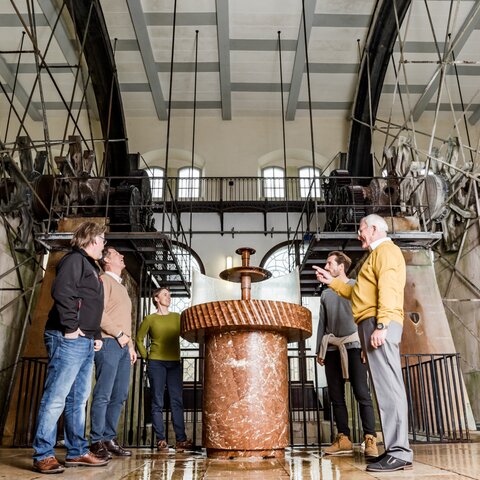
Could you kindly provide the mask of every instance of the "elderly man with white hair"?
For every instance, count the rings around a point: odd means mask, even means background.
[[[406,271],[405,261],[401,251],[387,236],[388,227],[383,217],[373,214],[365,217],[360,221],[358,236],[363,248],[371,251],[358,273],[357,281],[354,286],[332,277],[330,273],[320,267],[314,266],[318,280],[327,285],[340,295],[351,300],[354,319],[357,324],[362,348],[366,355],[369,369],[377,399],[382,426],[385,452],[366,467],[367,471],[384,472],[412,469],[413,454],[408,442],[408,414],[406,394],[402,375],[399,349],[403,328],[403,306]]]

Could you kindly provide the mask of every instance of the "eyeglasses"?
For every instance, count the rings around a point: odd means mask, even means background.
[[[372,228],[376,228],[375,225],[369,226],[367,225],[363,227],[358,230],[357,231],[358,236],[360,236],[364,230],[371,227]]]
[[[107,241],[104,236],[98,235],[99,238],[102,239],[104,245],[108,244],[107,243]]]

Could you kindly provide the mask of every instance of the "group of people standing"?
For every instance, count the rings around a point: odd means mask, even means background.
[[[116,433],[121,410],[128,395],[131,365],[137,360],[131,329],[131,301],[120,276],[125,266],[123,256],[113,248],[105,247],[105,227],[92,222],[85,222],[76,229],[72,241],[72,250],[59,262],[52,290],[54,304],[49,314],[44,336],[48,357],[47,372],[34,441],[34,469],[41,473],[60,473],[67,467],[83,466],[96,467],[107,465],[112,456],[127,457],[132,454],[118,443]],[[406,276],[405,262],[401,251],[387,236],[388,227],[384,219],[376,214],[361,219],[358,236],[363,248],[370,251],[354,282],[346,276],[352,261],[343,252],[335,251],[329,254],[325,268],[315,267],[317,279],[330,288],[322,292],[317,341],[317,360],[325,368],[329,393],[338,434],[332,445],[323,451],[328,455],[349,454],[353,452],[345,400],[345,381],[349,379],[360,408],[360,415],[365,437],[365,455],[372,459],[366,471],[387,472],[412,468],[413,453],[409,446],[407,404],[401,369],[399,349],[403,326],[403,299]],[[169,392],[177,451],[192,448],[192,443],[185,434],[182,395],[182,369],[180,361],[180,315],[169,311],[171,297],[167,288],[159,288],[153,292],[153,301],[158,311],[145,317],[137,333],[136,346],[143,359],[149,358],[147,370],[152,392],[152,422],[159,452],[168,449],[163,421],[164,392],[166,385]],[[373,405],[367,381],[367,366],[376,395],[386,452],[378,456]],[[66,451],[65,467],[55,457],[54,449],[57,439],[57,421],[64,412],[64,430]],[[85,408],[90,395],[92,372],[95,363],[95,382],[91,406],[90,445],[85,435]],[[150,339],[149,350],[143,345],[147,335]],[[105,270],[101,276],[97,260]]]
[[[65,467],[99,467],[107,465],[113,456],[128,457],[132,454],[117,442],[117,429],[121,411],[128,395],[130,379],[130,368],[138,358],[132,338],[131,325],[132,304],[121,276],[125,265],[123,256],[113,248],[106,246],[105,234],[106,228],[93,222],[84,222],[75,230],[71,243],[73,249],[60,260],[51,292],[54,302],[45,327],[44,338],[48,356],[47,370],[43,396],[40,404],[34,442],[33,468],[38,472],[47,474],[64,472]],[[192,448],[192,443],[186,436],[183,418],[182,381],[179,340],[180,330],[180,314],[169,312],[170,294],[167,288],[159,288],[152,293],[157,312],[144,318],[139,330],[135,343],[142,358],[148,359],[148,374],[153,393],[152,419],[159,450],[167,450],[163,420],[163,399],[166,385],[171,400],[177,451]],[[57,423],[63,411],[64,417],[64,437],[66,453],[64,466],[57,460],[54,450],[57,440]],[[87,401],[91,392],[93,365],[95,365],[95,379],[90,412],[90,444],[85,434]],[[147,334],[151,344],[148,352],[143,342]],[[102,266],[104,273],[100,272],[97,262]]]

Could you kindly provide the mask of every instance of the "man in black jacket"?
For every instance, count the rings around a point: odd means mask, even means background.
[[[84,222],[75,231],[71,242],[73,250],[62,258],[57,267],[57,274],[52,287],[52,295],[54,302],[45,329],[44,338],[47,351],[49,357],[44,391],[38,414],[37,428],[33,444],[34,451],[34,469],[41,473],[60,473],[65,469],[55,457],[54,448],[56,442],[57,422],[63,410],[65,425],[65,445],[67,449],[65,466],[103,466],[109,462],[92,454],[88,449],[88,443],[85,437],[85,410],[91,387],[94,352],[102,347],[100,327],[104,297],[103,286],[99,276],[99,269],[95,261],[100,259],[106,242],[104,237],[105,227],[92,222]]]

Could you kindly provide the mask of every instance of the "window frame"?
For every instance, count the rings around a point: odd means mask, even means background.
[[[270,166],[262,168],[262,194],[263,198],[273,200],[278,200],[285,199],[286,192],[285,171],[283,167],[275,166]],[[271,170],[273,175],[266,175],[266,173]],[[279,173],[281,172],[281,175],[275,175],[276,172]],[[274,185],[269,185],[270,181]],[[277,195],[277,192],[281,193],[281,195]]]
[[[177,199],[182,200],[196,199],[200,199],[201,195],[201,186],[202,170],[197,167],[186,166],[178,169],[177,176]],[[186,171],[190,172],[188,176],[182,177],[182,172]],[[192,179],[193,188],[188,183],[188,179]],[[193,175],[194,172],[198,173],[198,176]],[[185,187],[182,185],[187,182],[187,186]],[[182,194],[183,191],[185,191],[186,195]],[[192,194],[190,196],[190,189]]]
[[[317,167],[307,166],[303,166],[298,169],[299,187],[299,193],[301,199],[307,199],[310,191],[310,187],[313,179],[315,182],[315,186],[311,198],[315,198],[318,199],[322,197],[322,188],[320,179],[321,175],[321,170]],[[306,171],[310,172],[308,176],[302,176],[302,172]],[[307,186],[304,184],[308,182]]]
[[[152,166],[145,169],[149,177],[150,182],[150,186],[152,194],[152,201],[163,201],[164,197],[164,192],[165,170],[163,167],[156,166]],[[163,174],[160,176],[156,175],[157,172],[161,172]],[[156,196],[155,192],[159,192],[161,194]]]

